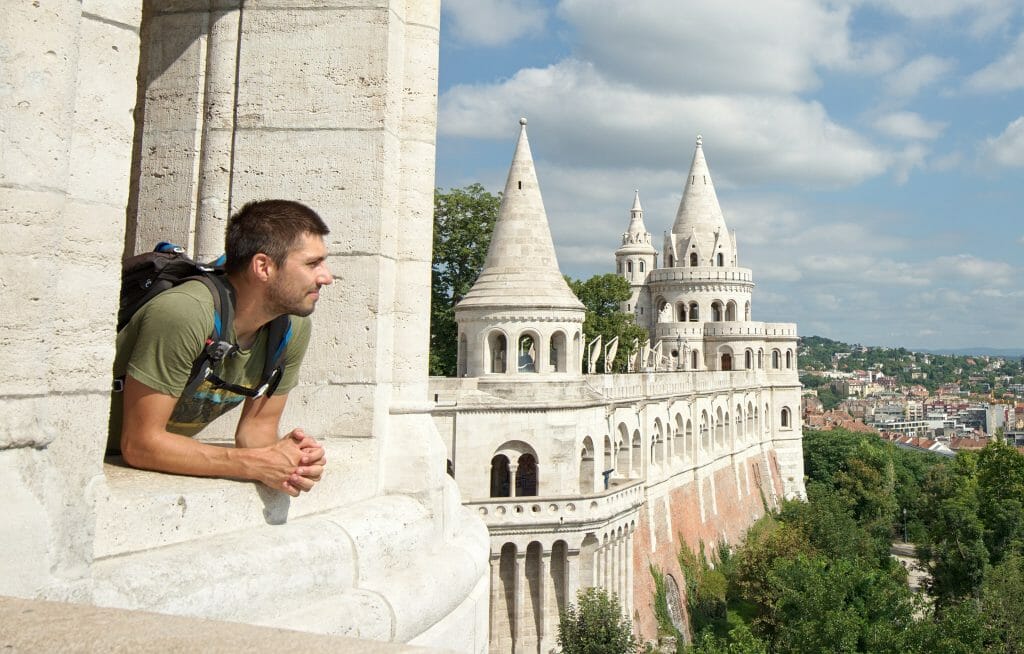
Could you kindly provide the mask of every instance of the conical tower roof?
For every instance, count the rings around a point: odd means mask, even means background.
[[[671,232],[688,237],[694,230],[701,236],[719,231],[724,235],[728,232],[705,158],[702,146],[702,137],[698,135],[695,151],[673,227]]]
[[[626,232],[622,235],[622,245],[615,254],[632,253],[656,253],[655,249],[651,244],[651,235],[647,230],[643,220],[643,211],[639,196],[638,188],[635,192],[633,204],[630,213],[630,222]]]
[[[472,288],[458,305],[457,309],[481,307],[528,308],[585,309],[568,286],[559,269],[531,153],[526,130],[527,121],[523,117],[519,136],[483,270]]]

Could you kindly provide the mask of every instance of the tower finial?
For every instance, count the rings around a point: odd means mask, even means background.
[[[525,117],[521,117],[519,120],[520,125],[522,126],[526,126],[527,124],[527,118]]]
[[[701,149],[702,145],[702,135],[698,134],[696,140],[696,147]]]

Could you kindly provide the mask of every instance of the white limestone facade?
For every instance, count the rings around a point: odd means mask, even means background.
[[[706,170],[700,143],[694,161],[703,186],[684,194],[680,232],[671,252],[673,265],[684,248],[698,252],[697,265],[657,267],[657,256],[646,230],[637,192],[621,247],[615,251],[616,269],[632,283],[631,311],[662,345],[663,358],[651,358],[634,373],[582,375],[582,352],[572,349],[572,368],[566,371],[494,365],[495,332],[517,344],[516,334],[547,335],[548,324],[569,334],[579,326],[563,291],[539,192],[523,124],[486,263],[479,282],[456,309],[460,342],[459,378],[431,378],[435,423],[447,447],[449,466],[467,505],[486,522],[490,535],[490,652],[549,651],[556,643],[558,615],[583,587],[601,586],[617,594],[643,640],[656,639],[651,564],[659,567],[675,587],[685,587],[677,557],[679,548],[737,541],[754,521],[782,498],[803,496],[801,432],[797,421],[800,393],[795,360],[796,325],[750,322],[751,272],[736,266],[735,235],[727,234]],[[531,269],[529,276],[507,263],[521,256]],[[525,243],[545,254],[530,260]],[[519,179],[529,179],[529,193],[519,193]],[[675,592],[674,616],[684,614]],[[661,308],[662,321],[643,307]],[[710,211],[714,226],[700,219]]]
[[[445,447],[431,418],[426,377],[440,1],[321,2],[85,0],[78,2],[9,2],[0,25],[0,55],[6,83],[0,123],[0,226],[1,362],[6,373],[0,383],[0,484],[6,490],[0,532],[0,594],[125,608],[479,652],[488,648],[488,534],[477,512],[463,508],[457,485],[445,474]],[[292,394],[282,426],[300,426],[324,441],[330,464],[316,490],[295,500],[247,482],[180,477],[133,470],[104,457],[121,257],[170,239],[201,259],[221,251],[224,219],[247,201],[272,197],[296,199],[316,208],[330,226],[329,263],[339,281],[324,292],[314,317],[314,334],[298,388]],[[204,439],[230,438],[233,417],[213,426]]]

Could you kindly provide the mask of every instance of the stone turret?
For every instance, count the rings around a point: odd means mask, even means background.
[[[631,284],[631,297],[619,306],[622,311],[641,314],[638,304],[642,301],[641,294],[648,275],[657,265],[657,252],[651,242],[651,235],[647,230],[643,220],[643,213],[638,190],[636,190],[632,207],[630,211],[630,221],[627,231],[623,233],[621,247],[615,251],[616,271]]]
[[[702,147],[702,137],[698,135],[695,151],[671,233],[665,239],[664,264],[669,267],[737,266],[734,236],[729,233],[717,197]]]
[[[459,329],[458,376],[555,374],[579,376],[584,307],[568,286],[558,266],[526,131],[527,120],[522,118],[520,132],[483,271],[471,289],[454,310]]]

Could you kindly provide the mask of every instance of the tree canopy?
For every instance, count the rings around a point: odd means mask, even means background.
[[[454,307],[469,291],[483,269],[502,195],[492,195],[482,185],[475,183],[461,189],[450,189],[447,193],[436,188],[434,202],[429,372],[433,375],[455,376],[457,363],[457,327],[454,317]]]
[[[619,346],[611,369],[616,372],[625,372],[628,357],[631,353],[633,338],[643,342],[647,337],[647,331],[635,324],[632,314],[620,311],[619,304],[629,299],[631,294],[629,283],[622,277],[613,273],[592,276],[586,280],[575,280],[567,276],[566,280],[570,287],[586,308],[586,315],[583,330],[588,343],[600,335],[604,344],[608,344],[614,337],[619,337]],[[603,370],[603,352],[598,362],[598,370]]]

